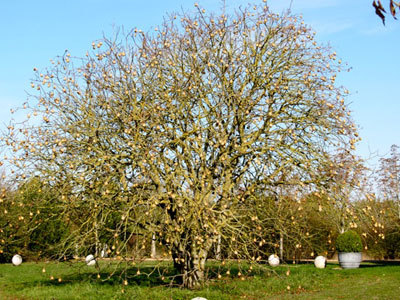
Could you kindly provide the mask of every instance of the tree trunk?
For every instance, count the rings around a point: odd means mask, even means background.
[[[191,289],[197,287],[203,282],[204,278],[205,264],[207,257],[207,250],[194,248],[189,250],[183,251],[176,251],[173,253],[174,265],[179,274],[179,281],[183,287]]]
[[[156,238],[155,234],[152,234],[151,249],[151,258],[155,258],[156,256]]]
[[[95,221],[95,257],[97,258],[99,254],[99,243],[98,228],[97,221]]]
[[[217,245],[216,254],[216,259],[220,260],[221,258],[221,235],[218,235]]]

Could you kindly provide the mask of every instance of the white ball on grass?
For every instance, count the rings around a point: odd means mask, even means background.
[[[274,267],[278,266],[280,262],[279,257],[275,254],[273,254],[269,256],[268,261],[269,265],[273,267]]]
[[[20,265],[22,262],[22,257],[19,255],[17,254],[13,256],[12,259],[12,264],[16,266]]]
[[[192,300],[208,300],[206,298],[200,297],[196,297],[194,298],[190,299]]]
[[[325,268],[326,264],[326,258],[323,256],[317,256],[314,261],[314,264],[316,268],[320,268],[321,269]]]
[[[96,260],[92,260],[88,262],[87,265],[88,266],[92,266],[96,264]]]
[[[87,256],[86,255],[85,261],[88,266],[90,266],[95,265],[96,261],[93,255],[91,254]]]

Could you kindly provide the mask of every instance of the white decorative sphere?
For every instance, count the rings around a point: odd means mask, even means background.
[[[96,264],[96,260],[95,259],[90,261],[87,263],[87,266],[92,266]]]
[[[279,265],[280,261],[279,262],[279,257],[275,254],[273,254],[269,256],[268,261],[269,265],[273,267],[275,267]]]
[[[22,257],[19,255],[17,254],[13,256],[12,259],[12,264],[16,266],[20,265],[22,262]]]
[[[323,256],[317,256],[314,261],[314,264],[316,268],[320,268],[321,269],[325,268],[326,264],[326,258]]]
[[[96,261],[93,255],[91,254],[87,256],[86,255],[85,261],[88,266],[90,266],[95,265]]]
[[[208,300],[206,298],[200,297],[196,297],[194,298],[190,299],[192,300]]]

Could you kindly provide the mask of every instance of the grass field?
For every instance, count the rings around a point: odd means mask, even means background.
[[[311,264],[296,264],[282,265],[274,269],[264,266],[243,280],[235,276],[238,272],[234,265],[231,269],[231,274],[223,276],[220,280],[212,280],[200,289],[192,291],[167,286],[159,277],[141,275],[134,280],[130,280],[126,286],[122,284],[121,278],[117,276],[105,282],[97,278],[97,271],[92,267],[88,267],[80,263],[71,264],[63,263],[25,263],[17,267],[7,264],[0,265],[0,299],[152,299],[190,299],[197,296],[201,296],[211,300],[230,299],[352,299],[400,299],[400,263],[363,263],[359,269],[351,270],[341,270],[337,264],[328,264],[327,269],[317,269]],[[147,266],[141,266],[143,271]],[[105,278],[105,273],[100,275]]]

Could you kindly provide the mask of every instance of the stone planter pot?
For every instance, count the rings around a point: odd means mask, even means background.
[[[338,257],[340,266],[344,269],[352,269],[359,268],[359,266],[362,260],[362,256],[361,252],[339,252]]]

